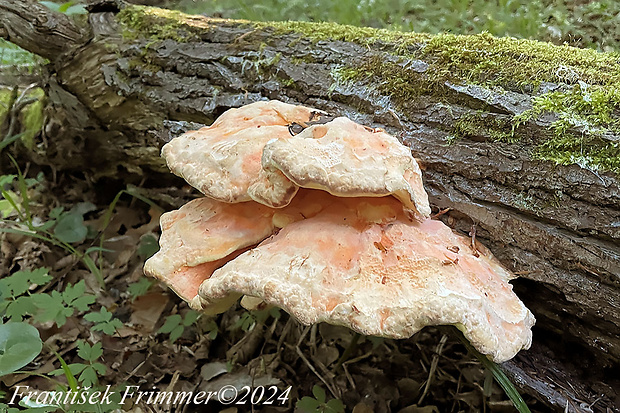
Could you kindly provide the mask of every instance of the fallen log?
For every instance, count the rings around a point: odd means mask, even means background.
[[[161,145],[185,130],[209,123],[225,110],[266,98],[305,104],[389,131],[408,145],[424,167],[425,185],[436,211],[451,226],[482,240],[505,265],[522,277],[514,282],[516,292],[537,317],[533,347],[505,365],[520,387],[552,406],[570,411],[620,409],[620,382],[616,374],[620,365],[620,85],[620,59],[618,55],[487,35],[463,36],[402,33],[324,23],[265,23],[215,19],[106,0],[91,3],[87,20],[76,21],[28,0],[0,0],[0,36],[50,60],[46,89],[49,107],[63,116],[50,116],[45,144],[36,145],[29,151],[32,159],[58,168],[87,170],[94,176],[167,172],[159,153]]]

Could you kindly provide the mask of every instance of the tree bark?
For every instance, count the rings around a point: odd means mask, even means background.
[[[91,4],[88,21],[80,24],[30,1],[0,0],[0,33],[9,40],[50,60],[47,88],[50,104],[59,115],[52,143],[32,156],[39,162],[62,168],[87,170],[98,176],[113,174],[124,169],[132,173],[151,174],[168,171],[159,156],[160,145],[187,129],[207,124],[225,110],[266,98],[301,103],[386,129],[407,144],[424,167],[425,184],[436,210],[451,209],[441,217],[452,227],[475,234],[505,265],[522,277],[514,282],[515,290],[537,317],[533,346],[503,367],[517,379],[517,384],[549,405],[578,412],[591,403],[593,411],[620,410],[620,383],[616,374],[620,366],[620,182],[617,173],[576,164],[562,165],[538,155],[552,137],[559,115],[551,111],[517,124],[514,117],[533,107],[533,98],[554,91],[562,93],[596,84],[597,75],[579,76],[586,68],[605,76],[603,60],[575,63],[582,51],[511,40],[500,41],[485,35],[467,37],[397,36],[378,31],[317,24],[266,24],[212,19],[120,4],[109,0]],[[472,48],[472,55],[509,56],[515,78],[496,76],[501,67],[442,67],[444,55]],[[620,136],[611,127],[583,142],[599,145],[612,169]],[[554,54],[558,71],[527,82],[522,79],[532,60],[547,61],[546,53]],[[565,133],[583,137],[588,132],[573,125]],[[618,120],[618,107],[610,106],[611,118]]]

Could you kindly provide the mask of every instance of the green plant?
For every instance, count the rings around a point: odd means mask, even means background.
[[[41,352],[42,344],[38,330],[34,327],[26,323],[20,322],[13,322],[15,323],[0,324],[0,376],[2,376],[13,373],[29,363]]]
[[[338,399],[332,399],[326,402],[326,394],[324,389],[317,385],[315,385],[312,390],[314,398],[307,396],[304,397],[296,403],[296,408],[305,413],[344,413],[345,409],[344,404]]]
[[[85,315],[83,318],[96,324],[92,327],[93,331],[101,331],[105,334],[109,335],[113,335],[117,329],[122,327],[123,323],[118,319],[111,317],[113,316],[105,307],[101,307],[100,312],[93,312]]]
[[[84,220],[84,215],[97,209],[95,205],[89,202],[82,202],[75,205],[68,211],[64,211],[64,207],[58,207],[49,212],[49,219],[40,229],[53,228],[53,234],[59,240],[66,243],[82,243],[86,238],[92,228],[85,225]]]
[[[40,1],[39,3],[44,5],[50,9],[54,11],[62,13],[67,15],[86,14],[87,12],[84,6],[75,1],[70,1],[63,3],[59,4],[52,1]]]
[[[138,256],[145,260],[149,259],[153,255],[159,250],[159,245],[158,241],[154,236],[150,234],[146,234],[140,238],[140,242],[137,251]]]
[[[96,361],[103,355],[102,344],[98,342],[92,345],[83,340],[78,340],[78,356],[87,363],[73,363],[66,366],[73,377],[77,376],[79,373],[78,381],[84,387],[91,387],[97,384],[99,380],[99,376],[106,374],[106,366]],[[66,374],[66,370],[63,365],[63,368],[52,371],[49,375],[59,375]]]
[[[219,327],[215,320],[214,319],[210,319],[203,328],[204,333],[207,333],[207,337],[211,340],[215,340],[217,336],[219,331]]]
[[[8,202],[11,208],[10,214],[16,214],[16,219],[9,220],[3,217],[0,221],[4,225],[0,228],[0,232],[20,234],[39,239],[62,248],[82,261],[86,266],[97,278],[102,286],[104,282],[101,270],[90,256],[92,252],[103,251],[102,247],[89,247],[83,252],[71,244],[83,241],[82,235],[89,230],[84,227],[83,214],[88,212],[91,204],[85,203],[79,205],[64,213],[62,209],[55,209],[47,220],[35,219],[31,211],[31,200],[28,192],[34,185],[42,183],[37,180],[33,181],[24,177],[15,160],[10,158],[17,170],[17,175],[7,175],[4,184],[0,189],[3,199]],[[5,189],[11,185],[15,188],[15,192]],[[63,225],[58,227],[59,222]]]
[[[454,327],[440,327],[440,330],[445,332],[447,334],[451,334],[457,338],[467,349],[470,353],[474,355],[487,370],[490,371],[493,377],[505,392],[519,413],[531,413],[531,412],[527,405],[513,384],[497,364],[493,362],[487,357],[474,348],[459,330]]]
[[[84,215],[97,209],[92,203],[85,202],[76,204],[68,212],[61,207],[55,208],[48,214],[48,218],[44,220],[32,215],[29,191],[40,192],[44,177],[41,173],[35,180],[25,178],[15,160],[10,157],[17,171],[17,175],[5,175],[0,178],[0,192],[3,199],[0,200],[0,212],[2,212],[0,232],[20,234],[39,239],[61,248],[78,258],[95,275],[101,286],[105,285],[102,273],[102,266],[101,254],[107,250],[103,248],[103,233],[110,223],[115,207],[123,194],[128,194],[146,203],[156,209],[161,209],[150,200],[140,194],[137,188],[130,186],[126,189],[119,191],[102,217],[102,224],[97,236],[94,229],[84,224]],[[99,246],[91,246],[83,250],[77,246],[84,242],[87,238],[91,238],[93,243],[99,238]],[[151,253],[153,249],[152,242],[146,241],[147,245],[142,248],[142,253],[147,254]],[[98,253],[100,266],[97,265],[91,254]]]
[[[138,297],[143,295],[147,293],[150,288],[154,283],[154,282],[145,277],[140,277],[139,281],[129,284],[127,290],[130,296],[132,302]]]
[[[166,320],[162,326],[156,333],[168,333],[170,337],[170,342],[173,343],[182,335],[186,327],[188,327],[193,324],[199,319],[200,313],[191,310],[186,313],[184,317],[178,314],[173,315],[166,317]]]
[[[538,2],[529,2],[522,0],[496,0],[492,1],[478,0],[388,0],[379,2],[366,0],[343,0],[338,2],[291,0],[234,0],[228,1],[210,0],[198,2],[191,0],[172,1],[179,10],[193,14],[217,14],[227,18],[247,19],[254,21],[322,21],[353,25],[431,33],[450,32],[456,34],[471,34],[488,32],[496,36],[510,36],[550,41],[559,44],[569,43],[575,45],[609,51],[620,49],[620,41],[612,34],[618,32],[620,25],[617,16],[620,11],[620,3],[610,0],[601,0],[593,2],[575,2],[571,0],[545,0]]]
[[[84,279],[73,285],[68,285],[63,292],[55,291],[48,293],[29,293],[31,286],[46,286],[52,279],[45,267],[40,269],[19,271],[0,280],[0,316],[11,321],[21,321],[28,316],[32,316],[34,322],[43,322],[54,321],[58,327],[64,325],[68,317],[72,316],[76,311],[81,312],[87,311],[96,298],[92,294],[85,294],[85,284]]]
[[[18,67],[25,67],[27,72],[31,71],[33,67],[43,62],[43,59],[3,39],[0,39],[0,66],[11,67],[9,66]]]
[[[230,330],[236,330],[240,329],[245,332],[252,330],[257,324],[261,324],[265,322],[270,316],[275,319],[279,319],[281,315],[280,313],[280,309],[276,307],[272,307],[263,310],[259,310],[247,311],[243,312],[239,318],[230,328]]]

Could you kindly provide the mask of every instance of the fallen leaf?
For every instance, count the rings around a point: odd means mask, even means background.
[[[132,305],[132,313],[130,319],[130,325],[135,326],[140,326],[142,332],[147,333],[154,331],[156,325],[160,318],[162,313],[169,301],[169,295],[158,292],[153,292],[136,298]]]

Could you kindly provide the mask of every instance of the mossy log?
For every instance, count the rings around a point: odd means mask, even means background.
[[[595,412],[620,407],[620,235],[620,56],[525,40],[478,35],[468,36],[411,34],[319,23],[263,23],[214,19],[105,0],[91,4],[87,19],[73,20],[28,0],[0,0],[0,35],[50,60],[45,89],[55,114],[46,128],[46,145],[34,145],[32,158],[59,168],[83,170],[97,176],[121,173],[154,174],[167,171],[158,153],[162,144],[187,128],[207,124],[227,109],[266,98],[306,104],[390,131],[408,145],[424,167],[426,187],[437,210],[451,227],[476,234],[520,279],[514,281],[516,291],[537,317],[533,347],[505,365],[523,389],[561,410],[577,411],[590,404]]]

